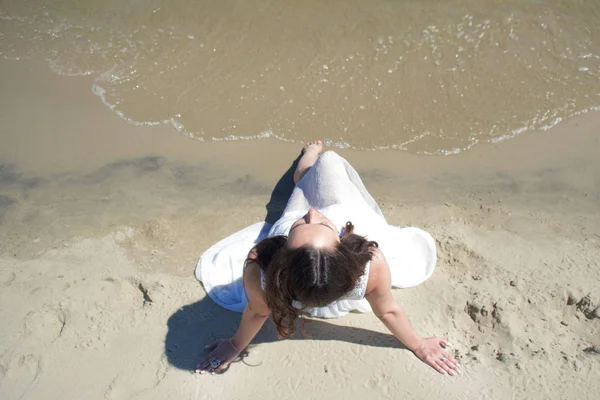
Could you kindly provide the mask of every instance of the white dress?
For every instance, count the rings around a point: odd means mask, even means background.
[[[242,278],[244,261],[254,245],[264,238],[279,235],[287,235],[293,223],[306,214],[311,207],[321,212],[335,224],[340,235],[347,221],[351,221],[355,227],[354,232],[377,242],[390,268],[393,286],[401,288],[416,286],[431,276],[435,268],[436,258],[435,242],[429,234],[421,229],[409,227],[403,228],[389,225],[375,201],[365,188],[359,176],[347,161],[331,150],[322,154],[314,165],[296,185],[280,219],[271,226],[264,222],[252,225],[224,239],[210,248],[201,256],[196,269],[196,276],[203,284],[209,296],[220,305],[231,310],[242,312],[246,305],[246,297],[243,291]],[[327,306],[306,310],[310,315],[323,318],[339,317],[353,310],[364,312],[370,311],[370,306],[364,297],[370,264],[365,267],[365,273],[353,291],[339,300]]]

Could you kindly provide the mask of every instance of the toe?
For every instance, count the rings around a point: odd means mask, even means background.
[[[308,150],[317,150],[320,152],[322,149],[322,142],[321,140],[318,140],[314,141],[306,142],[304,146],[303,145],[303,150],[307,151]]]

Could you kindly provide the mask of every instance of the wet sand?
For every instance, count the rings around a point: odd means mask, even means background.
[[[591,113],[563,123],[548,131],[528,133],[499,144],[482,145],[456,156],[438,157],[412,155],[397,151],[364,152],[337,150],[355,166],[391,224],[417,226],[429,231],[438,243],[438,267],[432,278],[414,289],[393,291],[420,334],[447,336],[463,367],[463,375],[453,378],[439,375],[399,346],[372,314],[352,314],[340,320],[314,321],[306,328],[313,338],[278,341],[270,323],[262,330],[244,363],[236,363],[224,376],[202,377],[190,373],[209,339],[233,334],[240,315],[219,308],[208,298],[192,274],[197,258],[207,247],[226,236],[281,208],[289,182],[282,178],[300,152],[298,146],[277,141],[198,142],[164,127],[132,126],[119,119],[90,92],[90,77],[59,77],[37,63],[0,61],[0,286],[0,335],[0,398],[62,398],[115,399],[154,398],[228,399],[342,396],[372,398],[529,399],[596,398],[593,386],[600,376],[599,262],[600,244],[600,116]]]

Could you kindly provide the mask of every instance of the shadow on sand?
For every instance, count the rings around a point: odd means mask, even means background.
[[[223,309],[206,296],[198,302],[182,307],[170,317],[167,324],[168,330],[165,341],[165,354],[170,364],[179,369],[193,371],[204,354],[204,346],[215,338],[227,338],[233,336],[240,322],[241,314]],[[297,335],[289,340],[304,340],[339,341],[376,347],[383,347],[400,349],[404,348],[396,338],[390,334],[382,333],[359,328],[335,325],[319,319],[310,319],[305,326],[305,330],[311,337],[307,339],[303,338],[299,328]],[[254,345],[273,342],[278,340],[274,326],[269,320],[259,332],[247,350],[250,354]]]

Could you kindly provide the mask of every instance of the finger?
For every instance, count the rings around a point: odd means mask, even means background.
[[[449,359],[445,359],[444,363],[449,367],[454,370],[456,370],[458,369],[458,365],[454,362],[453,362]]]
[[[196,365],[195,369],[195,373],[201,373],[205,372],[202,367],[203,367],[204,360],[201,361],[201,362]]]
[[[453,377],[455,373],[454,373],[453,369],[448,366],[444,361],[438,360],[436,364],[443,370],[448,374]]]
[[[211,352],[211,353],[204,357],[200,363],[196,366],[196,372],[199,373],[203,373],[207,371],[210,364],[211,359],[214,357],[214,352]],[[220,343],[220,339],[215,339],[204,346],[205,350],[211,351],[215,349],[218,345]]]
[[[452,346],[448,341],[447,339],[443,338],[439,338],[439,341],[440,347],[444,348],[444,349],[448,347],[452,347]]]
[[[460,369],[460,365],[456,359],[451,355],[449,355],[448,360],[452,362],[457,370]]]
[[[207,344],[204,348],[207,350],[211,351],[212,350],[219,344],[220,340],[216,339],[218,340],[214,340]]]
[[[452,355],[445,351],[442,351],[442,358],[444,362],[452,368],[456,368],[458,367],[458,363],[457,362]]]
[[[228,363],[224,363],[218,366],[218,367],[214,369],[214,373],[216,374],[220,374],[224,372],[228,368],[229,364]]]
[[[439,365],[438,364],[434,358],[428,358],[427,360],[427,364],[429,365],[441,374],[445,375],[447,374],[445,370]]]
[[[215,354],[211,353],[209,355],[203,358],[201,362],[197,365],[196,370],[200,373],[207,372],[210,368],[210,362],[213,358]]]
[[[206,370],[209,368],[211,359],[213,358],[214,354],[212,353],[208,354],[210,355],[205,356],[199,364],[198,367],[199,368],[202,370]]]
[[[195,373],[203,375],[204,374],[207,372],[207,369],[203,362],[201,364],[196,365]]]
[[[453,363],[450,359],[446,359],[444,362],[446,366],[450,368],[453,371],[457,373],[460,373],[458,366],[454,361]]]

